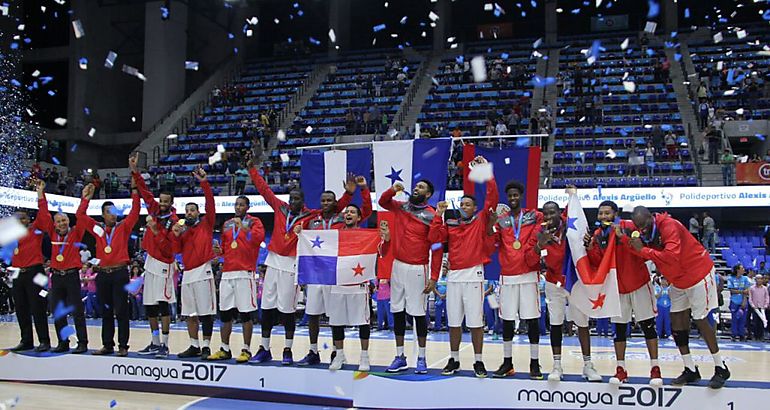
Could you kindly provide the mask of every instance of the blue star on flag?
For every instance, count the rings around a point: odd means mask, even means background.
[[[396,181],[399,181],[403,182],[403,180],[400,175],[402,173],[403,169],[399,169],[397,172],[391,165],[391,173],[385,176],[391,180],[391,185],[394,185]]]
[[[576,222],[578,218],[568,218],[567,221],[567,225],[568,229],[572,229],[577,230],[577,226],[576,228],[575,223]]]
[[[312,242],[311,240],[312,245],[313,243],[312,248],[318,247],[319,249],[321,248],[321,244],[325,242],[320,239],[320,236],[316,236],[316,237]]]

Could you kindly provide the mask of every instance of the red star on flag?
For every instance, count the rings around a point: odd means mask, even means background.
[[[360,263],[358,263],[356,267],[352,268],[354,271],[354,275],[352,276],[363,276],[363,271],[364,273],[365,268],[360,265]]]
[[[592,309],[598,309],[603,307],[606,295],[607,294],[600,293],[599,294],[596,300],[593,300],[589,299],[592,304],[593,304]]]

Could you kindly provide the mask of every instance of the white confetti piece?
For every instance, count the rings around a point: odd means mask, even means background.
[[[45,288],[48,284],[48,278],[45,274],[41,273],[37,273],[33,278],[33,283],[43,288]]]
[[[332,43],[336,43],[336,35],[334,31],[334,29],[330,29],[328,33],[328,36],[330,40]]]
[[[36,78],[40,76],[39,75],[42,73],[38,70],[35,70],[31,75]]]
[[[636,89],[636,84],[632,81],[623,81],[623,86],[626,91],[630,93],[634,93]]]
[[[625,203],[627,204],[623,205],[622,210],[623,212],[627,212],[629,213],[634,211],[635,205],[632,203]]]
[[[24,237],[27,233],[27,229],[19,221],[16,217],[8,217],[6,218],[0,219],[0,246],[5,246]]]
[[[547,249],[542,249],[540,252],[540,256],[542,257],[546,257],[548,254],[548,253]]]
[[[80,59],[78,65],[79,63],[79,68],[82,70],[86,70],[88,67],[88,63],[87,59]]]
[[[485,64],[485,60],[483,56],[475,56],[471,61],[471,66],[474,82],[479,83],[483,82],[487,80],[487,72]]]
[[[471,169],[468,176],[468,179],[476,183],[483,183],[488,181],[493,178],[493,168],[492,163],[483,163],[481,164],[475,164]]]
[[[11,280],[15,280],[18,276],[20,272],[20,268],[10,266],[6,269],[9,273],[9,277]]]
[[[275,137],[279,140],[277,141],[284,142],[286,141],[286,134],[284,130],[283,129],[279,129],[277,133],[277,137]]]
[[[171,133],[173,134],[169,134],[166,138],[167,139],[176,139],[178,136],[178,134],[177,134]]]
[[[279,24],[280,22],[281,21],[277,18],[275,18],[274,21],[275,24]]]
[[[222,153],[218,152],[215,152],[213,155],[208,158],[208,162],[210,166],[215,164],[216,163],[221,161],[222,159]]]
[[[26,109],[26,110],[29,116],[31,117],[35,115],[35,114],[31,109],[27,108]]]
[[[313,127],[309,125],[308,125],[305,130],[305,132],[309,134],[313,131]]]
[[[723,39],[723,34],[720,32],[717,33],[713,35],[713,40],[715,44],[720,43]]]
[[[605,156],[608,158],[612,159],[616,158],[617,154],[611,148],[609,149],[608,149]]]
[[[100,259],[96,258],[92,258],[92,259],[88,261],[88,262],[94,266],[98,266],[100,263],[101,262]]]
[[[629,38],[626,38],[621,44],[620,46],[622,50],[626,50],[628,48],[629,44]]]
[[[744,113],[744,109],[742,108],[737,108],[739,109],[735,109],[737,110],[735,111],[737,115],[743,115]]]
[[[511,162],[509,157],[507,157],[504,159],[504,163],[507,165],[511,164],[509,163]]]
[[[536,49],[542,44],[543,40],[542,36],[541,38],[539,38],[533,43],[532,47],[535,49]]]
[[[114,67],[115,60],[116,60],[118,56],[116,52],[110,51],[107,56],[105,60],[105,67],[111,69]]]
[[[484,11],[492,11],[494,9],[494,5],[491,3],[486,3],[484,6]]]
[[[185,69],[187,70],[191,70],[198,71],[199,67],[199,63],[194,61],[185,61]]]
[[[217,147],[217,152],[220,153],[224,153],[226,150],[224,145],[222,144],[218,144]]]
[[[82,24],[79,20],[72,20],[72,25],[75,37],[78,39],[84,36],[85,34]]]
[[[45,298],[47,297],[48,293],[49,292],[45,290],[41,290],[39,293],[39,296]]]
[[[435,12],[431,11],[428,16],[429,16],[430,19],[435,22],[436,21],[440,19],[440,18]]]
[[[257,25],[259,20],[258,21],[258,17],[254,16],[249,19],[246,20],[247,23],[251,25]]]
[[[251,29],[247,29],[246,32],[246,37],[252,37],[253,35],[253,30]]]
[[[9,7],[5,5],[0,5],[0,14],[3,16],[7,16],[9,11]]]
[[[740,30],[736,32],[738,39],[742,39],[746,37],[747,37],[747,32],[744,30]]]
[[[88,134],[89,137],[93,138],[96,132],[96,129],[92,127],[89,131]]]
[[[281,153],[280,156],[281,161],[284,163],[288,163],[290,160],[290,159],[289,155],[285,153]]]
[[[60,126],[65,126],[67,123],[67,119],[59,117],[54,120],[54,123]]]
[[[145,82],[146,78],[136,67],[135,69],[135,67],[124,64],[121,70],[125,73],[136,77]]]
[[[723,95],[726,96],[731,96],[735,94],[735,90],[731,89],[732,90],[727,90],[723,92]]]
[[[657,27],[657,23],[648,21],[647,23],[646,21],[645,29],[644,31],[648,33],[654,34],[655,31]]]

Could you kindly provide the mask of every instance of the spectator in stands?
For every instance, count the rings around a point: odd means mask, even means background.
[[[639,175],[639,169],[644,163],[644,154],[639,152],[635,139],[632,139],[630,145],[625,148],[627,148],[628,166],[628,176],[634,175],[638,177]]]
[[[706,249],[711,253],[715,253],[716,239],[716,231],[715,222],[713,218],[707,212],[703,212],[703,244]]]
[[[177,176],[169,167],[166,171],[162,178],[161,187],[162,185],[162,191],[169,192],[173,194],[175,192],[176,184],[176,180]]]
[[[548,188],[550,188],[552,170],[551,168],[548,160],[545,160],[543,165],[542,168],[542,176],[543,178],[541,186]]]
[[[447,286],[445,278],[446,272],[446,268],[444,268],[444,272],[440,280],[438,281],[434,290],[435,299],[434,310],[434,320],[433,331],[443,331],[447,330],[446,294]],[[445,263],[443,267],[447,267]]]
[[[770,255],[770,229],[768,229],[768,226],[765,226],[764,235],[764,239],[766,250],[766,255]]]
[[[96,294],[96,278],[98,274],[95,271],[94,273],[91,262],[85,263],[80,271],[80,278],[86,291],[85,304],[86,316],[89,318],[99,318],[101,315],[101,308],[98,302]]]
[[[740,264],[736,264],[732,270],[732,275],[728,278],[727,285],[731,295],[729,308],[731,313],[731,340],[735,342],[737,338],[745,342],[745,333],[747,314],[747,306],[750,283],[745,275],[745,268]]]
[[[520,118],[515,109],[511,109],[510,113],[505,117],[507,124],[508,132],[512,134],[519,134],[520,130],[519,129],[519,124]]]
[[[212,90],[211,99],[212,105],[217,106],[222,105],[222,92],[220,88],[216,87]]]
[[[701,224],[699,220],[699,216],[697,212],[692,215],[689,221],[689,231],[700,243],[701,239]]]
[[[238,84],[235,88],[235,98],[238,103],[242,105],[245,104],[246,90],[245,86],[242,84]]]
[[[750,307],[754,313],[752,326],[753,340],[758,341],[764,340],[764,334],[767,318],[767,309],[770,308],[770,294],[768,291],[767,284],[768,280],[767,276],[758,275],[755,279],[756,283],[750,287],[748,297]],[[765,319],[763,324],[763,318]]]
[[[664,339],[672,335],[670,313],[671,301],[669,295],[669,283],[665,277],[659,277],[659,284],[655,284],[655,292],[654,294],[657,300],[656,304],[657,308],[656,327],[659,338]]]
[[[699,117],[699,125],[702,130],[707,127],[708,123],[710,106],[708,101],[705,98],[700,101],[698,111]]]
[[[721,160],[722,168],[723,184],[726,186],[730,186],[734,184],[734,176],[735,156],[726,148],[722,156]]]
[[[769,279],[768,276],[770,274],[770,270],[767,269],[765,261],[761,261],[759,264],[758,270],[758,274],[764,276],[766,281]]]
[[[242,163],[240,167],[235,173],[235,196],[243,195],[245,187],[246,182],[249,178],[249,174],[247,169]]]
[[[764,162],[770,162],[770,149],[768,149],[764,158]]]
[[[718,160],[721,142],[721,136],[720,131],[710,126],[706,128],[706,132],[705,134],[708,141],[708,146],[709,164],[718,164],[719,160]]]
[[[699,110],[700,112],[700,105],[706,103],[707,103],[708,93],[709,95],[708,88],[706,82],[702,81],[701,81],[697,89],[696,93],[698,100]],[[701,128],[704,126],[700,124]]]
[[[130,320],[145,320],[144,308],[143,303],[142,287],[141,286],[134,292],[129,294],[130,314]],[[130,280],[133,281],[140,280],[142,275],[142,269],[138,266],[133,266],[131,270]]]
[[[509,131],[502,118],[498,119],[497,124],[495,128],[495,135],[508,135]]]
[[[656,165],[655,162],[655,149],[653,146],[652,142],[648,141],[644,153],[644,161],[646,166],[647,174],[650,178],[654,176],[654,169]]]
[[[98,170],[93,170],[92,175],[92,179],[91,183],[94,185],[94,192],[93,197],[94,199],[99,198],[99,194],[102,186],[102,181],[97,171]]]
[[[484,135],[487,136],[491,136],[495,135],[495,127],[492,122],[491,120],[487,119],[486,122],[485,131]]]
[[[762,162],[762,160],[757,153],[752,153],[749,162],[754,163],[758,163]]]
[[[669,159],[676,158],[677,156],[677,152],[676,137],[674,134],[673,130],[670,129],[667,133],[664,138],[664,143],[665,143]]]

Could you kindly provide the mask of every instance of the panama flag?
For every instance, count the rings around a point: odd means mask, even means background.
[[[304,230],[299,234],[297,251],[298,259],[298,284],[349,285],[359,284],[374,279],[378,252],[378,246],[381,240],[377,229],[345,229],[341,230]]]
[[[422,179],[428,179],[434,186],[434,193],[427,202],[434,208],[439,201],[444,200],[448,177],[448,164],[451,148],[451,138],[437,138],[435,139],[421,139],[397,141],[388,141],[374,142],[373,146],[375,179],[375,187],[379,195],[397,182],[401,183],[407,192],[411,192],[415,184]],[[377,206],[378,224],[382,221],[388,221],[391,234],[391,249],[397,246],[398,234],[395,230],[392,214]],[[393,251],[379,259],[378,268],[378,278],[389,278],[393,260]],[[406,195],[401,194],[394,199],[402,201],[407,201]]]
[[[334,191],[338,199],[343,195],[345,190],[343,185],[348,173],[364,176],[369,179],[372,163],[372,152],[370,148],[348,150],[329,150],[325,151],[313,150],[303,150],[301,158],[300,182],[305,196],[305,202],[308,207],[314,209],[320,208],[320,196],[324,190]],[[357,192],[353,194],[353,203],[361,207],[360,188],[356,188]]]
[[[583,245],[583,239],[588,229],[587,219],[576,193],[570,193],[567,211],[567,229],[566,236],[569,250],[565,256],[565,270],[566,282],[565,289],[570,292],[569,302],[590,317],[597,318],[620,316],[620,307],[615,254],[615,235],[610,235],[609,242],[600,265],[596,267],[592,266]]]

